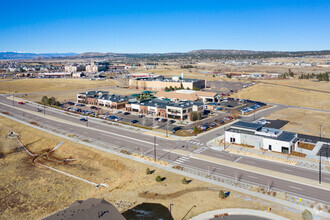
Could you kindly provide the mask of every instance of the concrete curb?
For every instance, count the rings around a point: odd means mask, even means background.
[[[90,143],[85,142],[75,138],[70,137],[48,130],[28,123],[7,115],[0,113],[0,115],[6,118],[13,120],[17,122],[34,128],[54,135],[83,145],[91,147],[98,150],[116,155],[125,158],[129,159],[155,167],[162,169],[169,172],[199,180],[205,182],[220,186],[229,189],[245,194],[256,197],[261,199],[279,204],[285,206],[295,209],[303,211],[305,209],[307,209],[313,213],[319,216],[324,216],[322,217],[330,218],[330,214],[322,212],[297,204],[292,203],[288,201],[284,201],[284,200],[272,197],[269,197],[265,195],[243,189],[233,186],[218,182],[214,180],[201,177],[200,176],[174,169],[170,166],[163,166],[129,155],[117,152],[113,150],[94,145]]]
[[[234,215],[242,215],[255,216],[265,218],[272,220],[288,220],[287,218],[271,213],[267,211],[263,211],[250,209],[238,209],[232,208],[234,209],[223,209],[215,210],[203,213],[192,218],[190,219],[193,220],[208,220],[214,218],[215,215],[220,215],[226,213],[228,213],[229,216]]]

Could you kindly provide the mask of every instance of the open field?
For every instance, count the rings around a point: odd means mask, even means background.
[[[114,80],[97,81],[93,81],[86,79],[66,79],[62,78],[60,79],[26,79],[6,80],[0,81],[0,93],[6,93],[15,91],[18,93],[29,93],[34,92],[53,91],[74,90],[83,89],[87,89],[101,87],[109,87],[118,85],[118,82]]]
[[[77,99],[77,95],[78,91],[63,91],[59,92],[48,92],[38,93],[23,95],[19,95],[17,96],[31,101],[38,102],[40,102],[43,96],[45,95],[49,97],[55,97],[59,102],[76,101]],[[102,89],[102,91],[109,91],[110,94],[126,95],[130,95],[136,93],[141,93],[141,90],[128,89],[122,88],[115,88],[111,89]],[[79,92],[84,92],[82,91],[81,91]]]
[[[186,185],[181,184],[182,176],[156,169],[154,173],[150,175],[145,174],[147,166],[143,164],[99,151],[77,143],[71,142],[15,122],[6,118],[0,117],[0,149],[2,156],[0,160],[0,179],[0,219],[39,219],[66,207],[78,199],[86,199],[91,197],[104,198],[113,204],[123,201],[117,206],[121,212],[142,203],[156,203],[168,207],[173,203],[172,214],[174,219],[181,219],[192,206],[197,205],[186,218],[188,218],[206,211],[224,208],[246,208],[264,210],[271,206],[273,213],[292,219],[300,219],[300,212],[269,202],[258,199],[233,191],[231,192],[229,197],[224,200],[219,199],[217,194],[219,190],[217,186],[196,180]],[[65,143],[54,151],[53,158],[73,158],[77,160],[69,163],[52,162],[52,157],[39,157],[38,161],[53,167],[96,183],[106,183],[110,188],[96,188],[86,183],[49,170],[32,162],[32,158],[22,151],[16,151],[17,144],[14,140],[6,137],[11,130],[20,134],[22,143],[31,151],[36,154],[43,154],[61,141]],[[163,182],[157,183],[154,178],[159,175],[166,178]]]
[[[295,106],[312,108],[330,110],[330,93],[319,92],[315,91],[311,91],[294,88],[286,87],[279,85],[271,85],[260,83],[256,84],[256,85],[246,88],[242,90],[238,93],[233,94],[231,97],[255,100],[271,103],[275,103]]]
[[[280,85],[289,86],[299,87],[301,88],[317,90],[330,92],[330,83],[328,82],[315,80],[299,79],[291,79],[289,80],[268,80],[264,82],[268,83],[272,83]]]
[[[301,133],[309,135],[319,136],[320,125],[322,125],[322,136],[329,138],[330,136],[330,113],[324,113],[299,109],[290,108],[286,109],[283,109],[279,111],[272,113],[264,118],[271,119],[278,119],[290,121],[289,123],[285,125],[282,129],[293,132]]]

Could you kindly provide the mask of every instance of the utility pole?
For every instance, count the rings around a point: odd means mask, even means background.
[[[156,136],[154,136],[154,159],[156,162]]]
[[[320,154],[319,157],[320,155],[319,162],[319,184],[321,184],[321,153],[322,153],[320,149],[319,154]],[[320,142],[321,140],[321,129],[322,125],[320,125]]]
[[[168,137],[168,121],[167,119],[166,130],[166,137]]]
[[[88,128],[88,115],[86,115],[86,125]]]
[[[173,205],[174,204],[170,204],[170,216],[171,214],[171,208]]]

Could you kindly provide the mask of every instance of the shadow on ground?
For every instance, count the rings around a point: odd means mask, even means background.
[[[146,220],[144,219],[151,220],[156,220],[160,219],[165,220],[173,220],[173,218],[168,208],[160,204],[156,203],[142,203],[128,210],[121,214],[128,220]]]

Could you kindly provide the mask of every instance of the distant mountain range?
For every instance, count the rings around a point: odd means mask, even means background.
[[[63,57],[65,57],[77,55],[77,53],[40,53],[33,53],[15,52],[0,52],[0,59],[27,59],[44,58]]]
[[[263,51],[241,50],[228,50],[206,49],[200,50],[194,50],[189,52],[181,53],[183,52],[163,53],[110,53],[88,52],[79,54],[77,53],[45,53],[41,54],[35,53],[2,52],[0,52],[0,59],[36,59],[40,60],[45,59],[68,59],[72,60],[79,59],[105,59],[112,60],[125,59],[123,60],[131,59],[135,59],[139,60],[141,59],[159,61],[159,60],[178,59],[212,59],[235,58],[245,59],[248,58],[258,58],[281,57],[296,57],[309,56],[326,55],[330,55],[330,50],[312,51]]]

